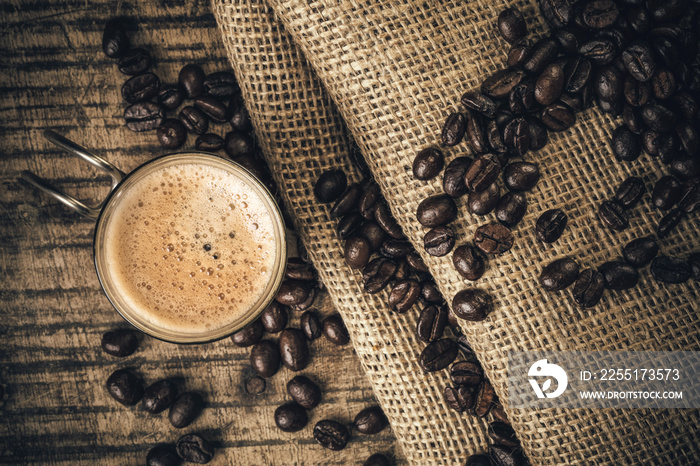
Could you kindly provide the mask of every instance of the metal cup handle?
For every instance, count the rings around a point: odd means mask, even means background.
[[[43,135],[46,139],[68,152],[76,156],[100,170],[110,175],[112,182],[111,191],[117,186],[126,175],[114,166],[102,158],[90,152],[55,132],[50,130],[44,130]],[[49,182],[35,174],[26,170],[21,172],[21,178],[41,190],[53,197],[65,205],[82,215],[87,217],[97,219],[105,201],[94,207],[89,206],[78,200],[54,188]]]

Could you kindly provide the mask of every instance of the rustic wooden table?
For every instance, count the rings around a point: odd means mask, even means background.
[[[99,347],[102,333],[125,324],[103,295],[92,264],[93,221],[79,216],[17,178],[20,172],[28,169],[52,181],[60,189],[90,203],[96,203],[108,192],[108,177],[49,144],[40,134],[50,128],[101,155],[126,172],[163,152],[153,133],[132,133],[123,126],[120,87],[126,79],[101,52],[102,25],[113,15],[132,17],[140,28],[131,35],[133,44],[148,48],[156,59],[153,69],[165,83],[175,81],[180,67],[194,61],[210,72],[229,68],[215,21],[207,1],[176,2],[38,1],[3,2],[0,30],[0,139],[1,188],[0,201],[0,264],[3,282],[0,292],[0,463],[111,464],[144,464],[148,449],[160,442],[173,443],[184,433],[198,432],[216,443],[216,454],[212,464],[361,464],[372,452],[399,454],[390,428],[372,437],[356,434],[346,450],[334,453],[315,444],[311,434],[314,423],[327,417],[349,424],[361,408],[377,403],[351,346],[335,347],[322,338],[312,343],[313,364],[304,372],[323,387],[323,403],[311,412],[309,426],[294,435],[277,430],[272,417],[276,407],[289,399],[284,386],[293,374],[285,368],[269,381],[266,392],[255,397],[244,394],[243,382],[251,373],[247,349],[237,348],[228,340],[198,346],[179,346],[144,337],[136,354],[122,359],[106,355]],[[125,408],[110,398],[103,387],[110,372],[123,367],[133,368],[147,384],[164,377],[183,377],[185,389],[202,392],[208,405],[201,416],[187,429],[171,427],[165,413],[150,416],[138,406]],[[332,313],[332,306],[326,294],[315,302],[321,314]],[[218,125],[214,130],[223,135],[227,128]],[[185,148],[194,146],[194,138],[190,137]],[[299,325],[295,314],[291,324]]]

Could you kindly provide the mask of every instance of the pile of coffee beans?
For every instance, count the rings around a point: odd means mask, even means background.
[[[492,443],[489,445],[488,452],[471,455],[467,460],[466,466],[522,466],[529,464],[523,452],[519,441],[512,427],[506,422],[495,420],[490,423],[488,429],[488,435]]]

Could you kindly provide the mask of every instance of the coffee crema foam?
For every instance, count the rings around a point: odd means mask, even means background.
[[[131,308],[149,322],[159,327],[182,333],[201,333],[223,327],[238,320],[259,300],[271,279],[276,250],[273,221],[262,199],[245,181],[222,169],[205,165],[184,163],[161,168],[146,175],[125,193],[106,226],[105,243],[106,261],[115,285]]]

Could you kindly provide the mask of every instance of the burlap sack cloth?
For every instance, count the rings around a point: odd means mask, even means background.
[[[416,464],[459,464],[486,446],[483,422],[450,411],[442,401],[442,390],[449,382],[443,373],[424,375],[415,362],[424,345],[413,337],[418,307],[401,316],[389,312],[384,305],[386,295],[370,296],[361,292],[361,275],[344,266],[341,245],[326,207],[315,202],[311,191],[318,174],[329,168],[344,168],[354,181],[359,177],[348,161],[348,139],[329,95],[363,153],[393,212],[419,252],[425,230],[415,219],[415,208],[423,198],[442,191],[440,179],[427,183],[414,180],[410,168],[417,150],[438,142],[442,121],[457,107],[462,92],[478,87],[485,76],[503,67],[506,45],[493,28],[499,11],[513,5],[525,13],[530,32],[540,36],[546,28],[534,2],[337,0],[242,0],[238,2],[215,0],[214,5],[225,43],[265,153],[312,258],[350,330],[357,351],[407,458]],[[512,250],[489,261],[487,273],[476,285],[494,295],[494,310],[484,323],[461,323],[502,400],[506,403],[507,355],[514,350],[700,350],[700,317],[697,312],[700,287],[692,281],[682,285],[659,285],[645,269],[637,286],[625,292],[607,292],[600,304],[588,310],[576,306],[568,291],[546,294],[536,281],[541,269],[555,258],[568,255],[587,268],[619,257],[622,246],[632,239],[652,233],[661,215],[652,207],[648,196],[632,211],[629,229],[617,234],[600,226],[596,216],[597,204],[613,195],[615,187],[629,175],[641,176],[650,188],[664,170],[646,155],[634,163],[615,163],[608,139],[616,122],[594,109],[578,115],[577,126],[561,134],[551,133],[548,147],[525,158],[538,163],[543,177],[529,196],[528,214],[514,231],[516,242]],[[700,461],[699,410],[507,410],[527,454],[534,464],[696,464]],[[544,246],[534,238],[534,222],[545,209],[561,208],[570,216],[566,232],[558,242]],[[449,255],[440,259],[422,255],[449,303],[457,291],[474,285],[456,274]],[[664,253],[685,256],[700,245],[696,214],[660,243]],[[460,245],[472,239],[474,230],[494,217],[472,217],[461,198],[459,219],[453,225]],[[462,144],[447,152],[447,161],[469,150]]]

